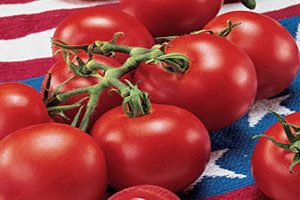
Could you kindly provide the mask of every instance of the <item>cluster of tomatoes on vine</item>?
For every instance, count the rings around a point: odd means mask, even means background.
[[[272,97],[287,88],[296,77],[299,66],[298,50],[294,40],[287,30],[274,20],[263,15],[247,11],[233,11],[214,18],[221,6],[222,1],[205,3],[204,12],[199,12],[199,8],[203,9],[203,2],[183,1],[176,3],[149,1],[146,12],[143,8],[142,1],[122,0],[123,9],[128,15],[120,11],[97,8],[89,8],[69,16],[59,24],[53,37],[53,53],[57,61],[51,68],[43,81],[41,95],[31,87],[18,83],[4,83],[0,85],[0,139],[0,199],[83,199],[98,199],[104,196],[107,184],[117,190],[129,188],[109,199],[124,199],[134,197],[156,199],[179,199],[167,189],[175,193],[185,189],[203,173],[210,157],[211,145],[208,131],[221,129],[233,123],[246,113],[255,100]],[[298,143],[300,130],[297,126],[300,122],[296,113],[286,120],[277,114],[280,124],[276,124],[263,136],[270,140],[261,139],[254,152],[252,163],[254,176],[260,188],[269,196],[276,199],[296,199],[299,195],[298,189],[292,187],[297,175],[289,173],[298,170],[300,157]],[[266,158],[282,160],[285,154],[287,158],[282,163],[287,169],[273,170]],[[272,154],[267,148],[270,142],[274,142]],[[248,7],[253,7],[253,1],[243,1]],[[272,184],[267,181],[270,175],[276,177]],[[164,36],[155,39],[152,36]],[[152,14],[155,9],[159,14]]]

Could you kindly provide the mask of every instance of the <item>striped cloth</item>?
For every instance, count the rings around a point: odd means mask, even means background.
[[[282,114],[288,114],[300,109],[300,79],[299,75],[290,88],[274,98],[267,100],[263,100],[255,103],[249,112],[244,117],[234,124],[222,130],[211,133],[213,151],[211,155],[211,159],[207,168],[203,175],[192,185],[180,194],[182,199],[220,200],[263,200],[268,199],[257,188],[251,175],[250,168],[250,158],[256,141],[251,139],[254,134],[261,133],[277,119],[267,113],[267,108],[270,108]],[[50,38],[53,34],[56,26],[65,17],[79,10],[89,7],[94,7],[99,6],[114,9],[118,9],[119,6],[117,1],[108,0],[104,1],[85,1],[78,3],[69,1],[47,0],[0,0],[0,82],[17,81],[28,84],[39,90],[41,82],[48,69],[55,62],[51,57]],[[257,0],[258,6],[256,12],[263,13],[277,20],[289,30],[297,42],[300,47],[300,0]],[[236,3],[224,5],[220,13],[224,13],[233,10],[246,10],[241,4]]]

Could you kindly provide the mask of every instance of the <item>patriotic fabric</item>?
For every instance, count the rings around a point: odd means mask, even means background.
[[[276,121],[275,117],[267,112],[268,107],[284,116],[300,109],[300,73],[297,78],[290,87],[279,95],[271,99],[262,100],[255,103],[247,114],[234,124],[220,131],[211,132],[212,146],[212,150],[211,159],[204,174],[192,185],[180,194],[182,199],[215,200],[263,200],[268,199],[257,188],[251,175],[250,166],[250,159],[255,145],[257,141],[251,138],[252,136],[263,132],[272,124]],[[0,82],[17,81],[28,84],[39,90],[41,82],[47,71],[54,62],[52,58],[50,39],[54,32],[55,28],[60,21],[67,16],[79,10],[89,7],[101,6],[114,9],[118,9],[118,1],[94,1],[76,2],[52,0],[0,0]],[[257,0],[257,7],[256,12],[263,13],[279,21],[294,37],[300,48],[300,0]],[[225,4],[219,14],[234,10],[247,10],[241,4],[237,3]]]

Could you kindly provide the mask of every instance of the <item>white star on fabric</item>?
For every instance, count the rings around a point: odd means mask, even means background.
[[[266,115],[270,113],[268,110],[269,109],[270,109],[276,112],[281,115],[287,115],[292,113],[295,112],[286,107],[281,105],[280,104],[284,101],[290,97],[290,95],[286,95],[281,97],[270,99],[266,99],[255,102],[250,109],[249,113],[248,114],[248,123],[250,127],[255,127]]]
[[[246,178],[246,175],[240,174],[238,174],[233,171],[225,169],[216,164],[217,160],[218,160],[230,149],[222,149],[224,150],[215,151],[211,153],[210,161],[209,162],[205,170],[201,176],[191,185],[187,188],[185,190],[186,192],[192,190],[196,185],[202,181],[204,177],[213,177],[211,178],[219,177],[234,178],[238,178],[243,179],[241,178]]]

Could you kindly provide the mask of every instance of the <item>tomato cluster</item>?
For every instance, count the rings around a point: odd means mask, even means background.
[[[42,94],[28,86],[20,83],[0,83],[0,199],[75,199],[82,200],[103,198],[107,184],[122,191],[109,198],[113,200],[135,198],[174,200],[179,198],[171,192],[178,192],[189,186],[203,173],[210,158],[211,144],[208,131],[221,129],[233,123],[246,113],[255,100],[274,96],[288,87],[296,76],[299,65],[298,49],[293,39],[285,29],[275,21],[261,14],[243,11],[227,13],[214,18],[222,4],[222,0],[213,2],[201,1],[163,1],[120,0],[124,12],[99,8],[89,8],[69,16],[58,25],[53,37],[53,53],[57,61],[51,68],[42,85]],[[285,169],[261,174],[260,169],[268,167],[268,159],[286,155],[287,160],[279,165],[287,166],[291,159],[290,152],[271,146],[262,140],[258,144],[252,159],[254,177],[266,194],[277,199],[282,199],[282,195],[288,195],[292,199],[299,194],[295,189],[281,191],[282,185],[281,178],[296,180]],[[170,36],[163,44],[155,44],[154,36]],[[278,181],[269,187],[265,177],[276,175]],[[269,132],[283,132],[276,124]],[[189,33],[203,28],[207,31]],[[279,141],[286,142],[280,135]],[[159,14],[154,16],[153,9]],[[292,116],[289,122],[294,123]],[[284,45],[284,52],[280,46]]]

